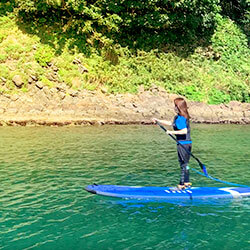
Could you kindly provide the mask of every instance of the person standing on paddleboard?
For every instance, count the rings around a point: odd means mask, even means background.
[[[173,126],[174,131],[167,130],[167,134],[175,135],[178,142],[177,145],[177,150],[179,163],[181,168],[181,172],[180,181],[178,187],[179,189],[183,189],[187,187],[191,186],[191,184],[189,180],[189,169],[188,165],[190,157],[190,155],[192,147],[192,143],[190,133],[190,122],[189,124],[190,115],[189,115],[186,101],[182,98],[177,98],[174,100],[175,110],[177,114],[174,118],[173,122],[168,121],[164,120],[160,120],[153,117],[153,121],[156,122],[163,124],[161,125]],[[183,148],[185,146],[186,150]]]

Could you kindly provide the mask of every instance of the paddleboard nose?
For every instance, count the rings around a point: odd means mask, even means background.
[[[85,190],[93,194],[97,194],[95,190],[96,186],[99,186],[96,184],[91,184],[93,185],[89,185],[85,187]]]

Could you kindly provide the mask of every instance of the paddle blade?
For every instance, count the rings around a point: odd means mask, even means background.
[[[207,170],[205,165],[203,163],[202,167],[203,173],[207,176],[208,175]]]

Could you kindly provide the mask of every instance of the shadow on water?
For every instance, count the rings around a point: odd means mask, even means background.
[[[200,199],[192,200],[170,199],[123,199],[107,197],[99,197],[95,199],[99,204],[110,206],[110,205],[115,206],[122,206],[123,209],[146,208],[153,211],[150,212],[157,212],[158,209],[176,207],[174,206],[183,207],[196,207],[217,208],[215,209],[224,208],[222,209],[228,208],[244,206],[244,207],[248,205],[248,209],[250,209],[250,198],[230,199],[225,198],[215,199]]]

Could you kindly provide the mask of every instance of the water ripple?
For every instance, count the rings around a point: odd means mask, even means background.
[[[0,134],[2,142],[0,146],[0,249],[206,249],[232,249],[237,248],[248,249],[250,230],[249,225],[250,199],[200,204],[194,202],[171,204],[155,201],[135,201],[96,196],[84,191],[84,186],[93,183],[132,185],[175,185],[179,178],[179,169],[176,157],[176,145],[157,128],[152,126],[104,126],[100,127],[51,128],[1,128]],[[227,181],[249,184],[249,149],[249,126],[223,126],[193,125],[194,153],[199,156],[208,167],[210,174]],[[192,182],[199,186],[219,186],[221,185],[191,173]],[[191,166],[197,167],[196,162],[191,160]]]

